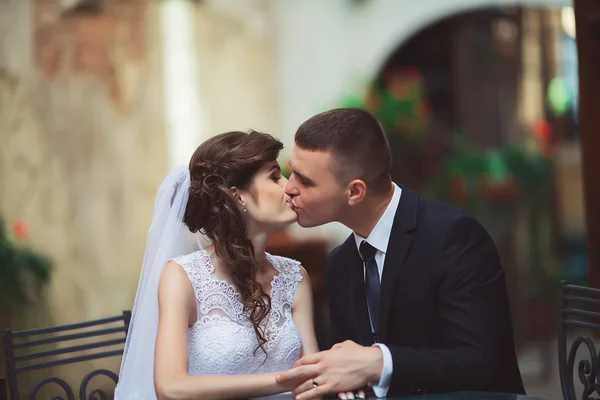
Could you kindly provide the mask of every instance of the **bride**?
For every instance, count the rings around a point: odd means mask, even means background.
[[[121,400],[225,398],[270,396],[295,389],[276,383],[277,373],[290,369],[301,356],[319,351],[313,325],[312,295],[308,275],[298,261],[268,254],[264,249],[273,230],[295,223],[297,216],[284,190],[286,181],[276,160],[283,145],[269,134],[252,131],[222,133],[201,144],[193,154],[188,168],[180,167],[169,174],[159,188],[121,367],[115,398]]]

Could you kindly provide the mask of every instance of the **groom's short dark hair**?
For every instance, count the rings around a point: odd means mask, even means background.
[[[392,159],[390,146],[383,128],[377,119],[367,111],[357,108],[338,108],[317,114],[306,121],[299,127],[295,135],[295,142],[298,147],[312,151],[327,151],[332,155],[333,161],[332,170],[339,182],[344,184],[353,179],[363,179],[370,189],[377,193],[382,193],[388,191],[391,181],[390,174]]]

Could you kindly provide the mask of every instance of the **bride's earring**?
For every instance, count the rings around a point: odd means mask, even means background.
[[[245,207],[242,208],[243,210],[244,215],[246,215],[246,217],[243,218],[247,221],[247,210]],[[248,234],[247,225],[246,228],[245,234]]]

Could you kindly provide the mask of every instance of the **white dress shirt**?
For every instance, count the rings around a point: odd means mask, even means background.
[[[380,278],[380,282],[383,275],[383,268],[387,249],[396,212],[400,200],[402,189],[393,182],[394,190],[392,198],[385,211],[367,238],[364,238],[354,232],[355,239],[357,248],[360,249],[360,244],[365,240],[376,249],[375,258]],[[383,355],[383,367],[380,379],[377,385],[372,386],[376,397],[386,397],[389,389],[393,368],[393,360],[390,352],[387,346],[377,342],[374,346],[378,346],[381,350]]]

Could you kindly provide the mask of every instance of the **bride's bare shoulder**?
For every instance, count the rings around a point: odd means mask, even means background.
[[[160,286],[176,284],[189,286],[190,284],[187,274],[182,266],[174,260],[169,260],[166,264],[160,278],[159,289],[160,291]]]

